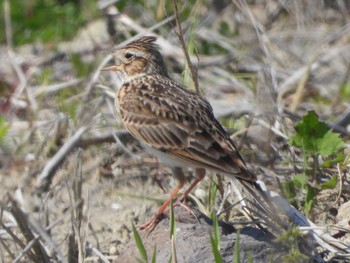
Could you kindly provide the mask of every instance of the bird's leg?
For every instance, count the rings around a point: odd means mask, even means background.
[[[156,175],[152,178],[155,183],[160,187],[163,192],[167,192],[166,191],[161,182],[162,181],[158,179],[159,171],[160,167],[159,169],[159,162],[157,158],[156,160],[156,167],[157,171]]]
[[[178,182],[177,186],[173,189],[168,198],[162,205],[158,210],[158,211],[152,220],[149,222],[140,226],[140,230],[148,229],[152,230],[161,220],[163,217],[163,213],[164,211],[172,200],[183,187],[186,181],[186,178],[181,168],[177,167],[172,169],[172,172],[175,178]]]
[[[198,219],[194,212],[190,209],[187,205],[183,204],[183,202],[196,185],[204,178],[205,174],[205,169],[201,168],[197,168],[195,171],[196,178],[193,182],[188,188],[176,201],[173,206],[180,206],[184,208],[187,212],[191,214],[196,218]]]
[[[196,178],[193,182],[188,188],[177,200],[175,204],[179,204],[183,202],[187,197],[189,194],[197,184],[201,181],[202,181],[205,176],[205,169],[201,168],[197,168],[195,171]]]

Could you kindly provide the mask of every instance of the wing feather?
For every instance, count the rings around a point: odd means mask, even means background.
[[[240,175],[236,173],[247,170],[245,163],[236,149],[234,144],[218,121],[214,117],[212,109],[209,103],[200,95],[184,87],[180,84],[167,78],[158,78],[150,76],[145,76],[144,79],[135,79],[123,86],[119,93],[123,92],[123,96],[118,96],[120,112],[125,126],[132,135],[144,143],[173,157],[191,163],[196,167],[198,166],[235,175],[251,181],[255,181],[255,177],[250,174],[244,174]]]

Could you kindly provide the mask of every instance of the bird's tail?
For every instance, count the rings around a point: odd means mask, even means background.
[[[315,262],[324,262],[319,252],[320,247],[325,251],[328,251],[340,255],[348,256],[350,252],[350,246],[333,237],[330,232],[330,229],[323,227],[319,227],[314,224],[304,215],[292,206],[282,197],[276,193],[265,189],[259,183],[246,181],[240,179],[234,178],[233,187],[235,193],[241,201],[243,211],[249,218],[255,222],[257,226],[262,228],[275,236],[277,236],[293,226],[297,226],[301,229],[308,230],[308,234],[307,239],[305,236],[299,239],[299,247],[307,255],[312,256]]]
[[[288,223],[280,212],[278,208],[274,203],[269,191],[265,189],[257,182],[252,182],[244,180],[238,179],[232,179],[236,181],[232,184],[236,195],[241,203],[243,213],[259,227],[275,234],[280,233],[288,228]]]

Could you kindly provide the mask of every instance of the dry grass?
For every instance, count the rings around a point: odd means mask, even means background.
[[[101,11],[101,19],[90,22],[77,33],[77,37],[69,42],[41,44],[36,43],[11,49],[10,17],[5,15],[8,44],[0,47],[0,110],[10,128],[0,145],[0,168],[1,222],[0,251],[2,262],[46,262],[50,260],[65,262],[113,261],[131,236],[131,221],[142,222],[152,214],[159,200],[165,195],[155,182],[167,188],[170,181],[167,170],[142,151],[137,143],[123,129],[114,109],[113,95],[121,82],[114,73],[101,73],[100,69],[110,63],[111,55],[101,52],[136,35],[156,34],[171,75],[191,88],[195,88],[189,76],[189,69],[183,70],[186,59],[176,32],[172,6],[163,1],[152,0],[144,4],[126,2],[122,11],[116,9],[122,4],[112,5]],[[282,181],[294,174],[297,168],[291,160],[303,160],[299,153],[294,153],[287,143],[293,130],[293,123],[312,108],[349,143],[350,51],[348,13],[350,6],[347,1],[233,1],[179,1],[178,6],[184,42],[193,65],[192,74],[197,74],[200,90],[206,94],[216,114],[229,130],[245,158],[260,174],[264,174],[263,181],[277,190],[276,177]],[[321,193],[311,218],[323,227],[339,220],[330,212],[349,200],[350,192],[348,166],[342,167],[340,172],[336,166],[324,171],[322,176],[327,179],[334,174],[343,174],[342,188],[337,187],[334,191]]]

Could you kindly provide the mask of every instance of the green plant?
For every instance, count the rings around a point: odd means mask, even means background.
[[[210,232],[210,241],[214,255],[215,263],[221,263],[223,262],[222,257],[220,253],[220,238],[218,221],[217,216],[215,212],[212,212],[213,227],[214,233],[214,237]]]
[[[303,237],[303,235],[301,231],[296,227],[292,227],[282,234],[276,238],[276,242],[279,243],[284,244],[284,246],[288,249],[288,253],[283,256],[282,261],[283,262],[288,263],[292,263],[303,262],[308,259],[308,257],[299,251],[299,242]]]
[[[208,209],[207,211],[209,212],[208,215],[212,215],[213,211],[214,212],[216,204],[217,188],[217,184],[212,181],[211,181],[210,185],[210,189],[208,199],[208,206],[207,204]]]
[[[7,124],[2,116],[0,116],[0,143],[2,142],[6,135],[8,131],[9,127],[9,125]]]
[[[28,0],[26,1],[10,1],[11,18],[13,30],[13,40],[15,45],[21,45],[26,43],[30,43],[34,41],[52,42],[52,43],[73,38],[78,30],[80,28],[89,20],[99,15],[99,11],[96,7],[96,1],[92,0],[82,1],[80,5],[75,1],[67,1],[63,4],[59,4],[59,1],[47,0]],[[4,33],[0,32],[1,39],[4,39]]]
[[[77,110],[79,106],[79,103],[75,103],[67,102],[67,100],[70,100],[75,95],[78,88],[73,87],[69,89],[63,89],[58,92],[54,99],[55,99],[55,105],[57,105],[60,111],[64,113],[65,115],[69,116],[71,120],[75,121],[76,120],[76,116]]]
[[[290,144],[295,147],[301,150],[303,157],[303,172],[292,177],[292,179],[284,183],[283,188],[284,193],[288,200],[293,200],[299,191],[296,189],[304,189],[306,192],[303,208],[305,213],[309,213],[314,202],[315,197],[321,189],[335,188],[337,181],[337,175],[332,176],[330,180],[321,183],[321,169],[344,160],[344,155],[343,151],[344,143],[337,133],[332,132],[324,122],[319,121],[317,114],[313,111],[310,111],[295,126],[296,133],[291,137]],[[324,161],[323,167],[319,164],[319,160],[321,157]]]
[[[133,223],[132,224],[132,230],[136,246],[138,249],[139,253],[141,257],[142,258],[137,258],[137,260],[138,262],[147,263],[148,261],[147,251],[146,250],[143,243],[141,238],[138,232]],[[153,253],[153,257],[155,257],[155,252]],[[153,263],[153,258],[152,261]],[[155,251],[155,247],[154,250]]]
[[[171,249],[171,257],[169,260],[169,262],[173,262],[175,263],[177,262],[176,249],[175,236],[176,238],[176,225],[174,211],[173,206],[173,202],[171,202],[170,205],[170,238],[172,246]]]
[[[234,247],[234,258],[233,262],[235,263],[239,263],[240,261],[240,249],[239,251],[240,245],[239,246],[240,236],[240,230],[237,230],[236,235],[236,239]]]
[[[340,97],[346,100],[348,100],[350,97],[350,81],[347,82],[345,82],[342,86],[341,84],[340,91]]]
[[[309,111],[307,115],[304,116],[302,120],[297,123],[295,127],[296,133],[290,140],[291,145],[299,148],[303,151],[304,155],[304,162],[305,166],[304,169],[308,167],[308,160],[311,156],[313,163],[313,176],[316,176],[315,172],[318,167],[318,163],[317,159],[319,156],[326,157],[338,155],[340,151],[344,146],[344,142],[340,139],[339,135],[331,131],[326,124],[326,123],[319,121],[317,114],[313,111]]]
[[[95,66],[94,63],[87,63],[82,60],[80,54],[71,54],[70,57],[70,59],[72,63],[73,68],[77,77],[84,77],[88,76],[89,73],[92,72]]]
[[[169,260],[169,262],[177,262],[176,251],[175,236],[176,238],[176,223],[174,213],[173,204],[171,201],[170,208],[170,238],[172,246],[171,249],[171,256]],[[132,230],[136,246],[139,252],[139,256],[135,259],[140,263],[147,263],[148,261],[148,255],[146,249],[138,232],[133,223],[132,224]],[[153,250],[151,262],[156,263],[156,245]]]

